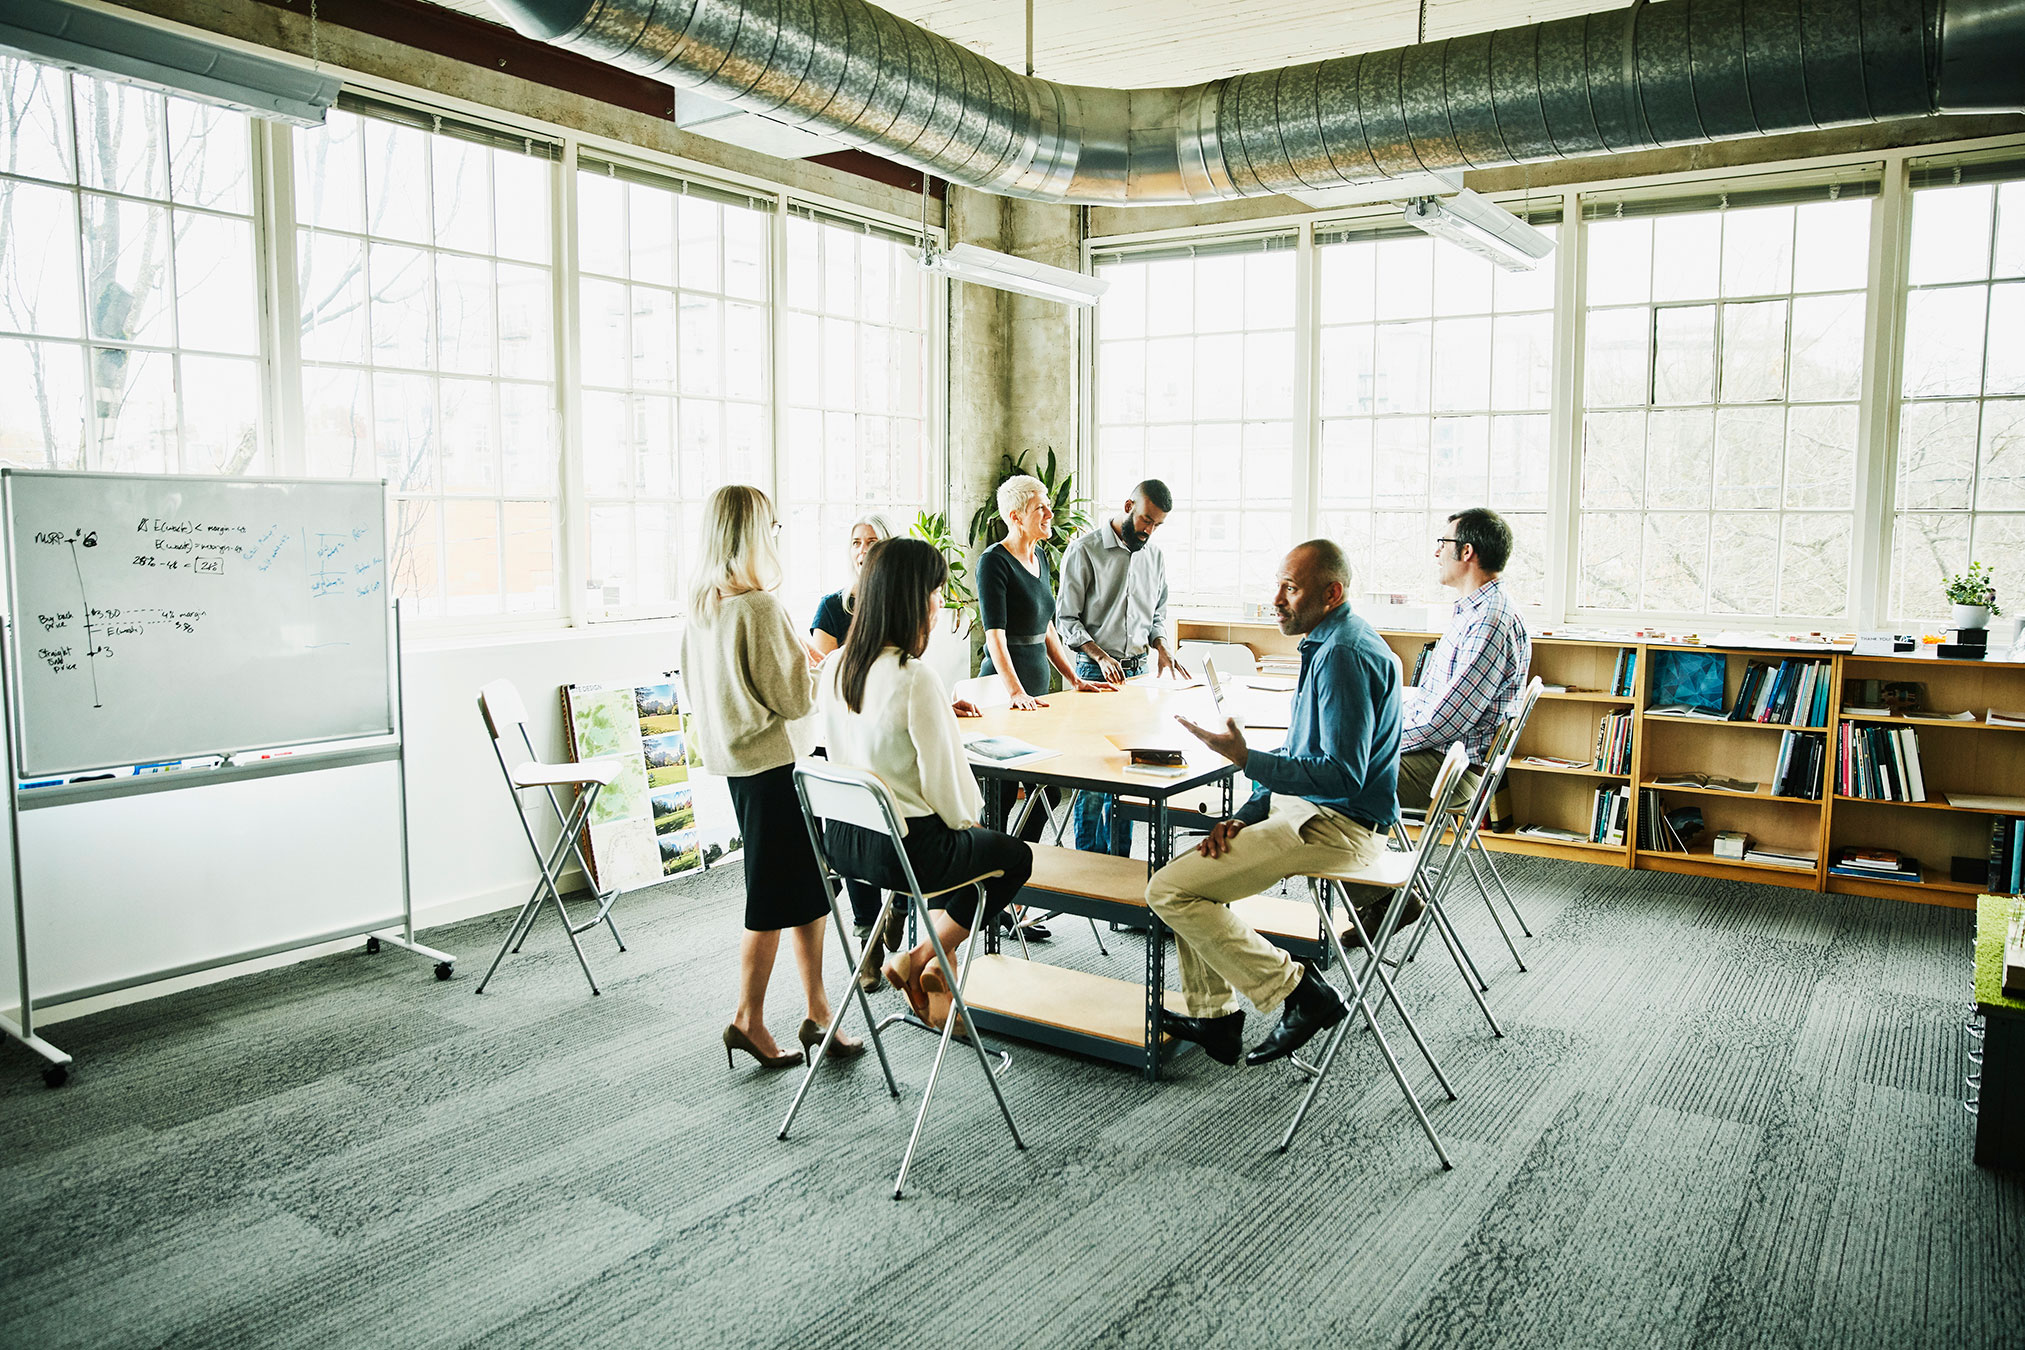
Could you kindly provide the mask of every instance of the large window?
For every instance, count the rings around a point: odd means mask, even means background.
[[[559,607],[556,584],[557,434],[550,228],[553,164],[531,141],[511,143],[476,129],[437,130],[334,110],[323,128],[295,133],[294,151],[305,467],[311,475],[382,476],[388,481],[395,588],[426,617],[555,612]]]
[[[1175,494],[1176,525],[1160,535],[1172,592],[1191,603],[1226,606],[1269,598],[1272,571],[1293,538],[1295,464],[1296,285],[1291,237],[1214,248],[1100,258],[1097,271],[1111,285],[1097,306],[1097,499],[1103,511],[1124,500],[1133,485],[1146,477],[1164,480]]]
[[[1664,201],[1642,216],[1620,203],[1588,206],[1577,608],[1659,614],[1842,619],[1849,615],[1867,268],[1872,184],[1847,183],[1809,191],[1804,202],[1734,198],[1697,211]]]
[[[818,596],[843,584],[848,574],[847,546],[852,518],[869,511],[880,511],[902,534],[930,500],[930,287],[913,253],[895,237],[796,212],[787,219],[785,414],[779,498],[787,517],[782,543],[789,576],[783,594],[799,621],[812,616]]]
[[[1889,611],[1895,617],[1945,619],[1944,580],[1976,560],[2000,568],[2000,598],[2017,605],[2020,559],[2025,557],[2025,162],[1915,169],[1900,411]]]
[[[1394,223],[1370,232],[1347,232],[1318,239],[1320,354],[1318,400],[1321,422],[1319,515],[1321,530],[1349,551],[1363,590],[1402,593],[1419,600],[1454,598],[1436,584],[1433,540],[1446,533],[1447,515],[1469,507],[1493,503],[1515,531],[1515,549],[1505,577],[1515,601],[1538,605],[1544,598],[1550,441],[1548,411],[1553,359],[1554,270],[1552,257],[1532,271],[1504,272],[1478,256]],[[1535,218],[1533,224],[1551,234],[1553,223]]]
[[[249,122],[239,114],[0,56],[0,462],[35,468],[235,474],[270,470],[260,383]]]
[[[769,455],[768,214],[745,199],[728,200],[655,175],[602,163],[585,163],[578,173],[578,260],[584,483],[588,503],[591,612],[596,617],[675,612],[703,501],[722,483],[766,481]]]

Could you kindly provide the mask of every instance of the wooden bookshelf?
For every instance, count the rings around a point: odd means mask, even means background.
[[[1587,833],[1595,790],[1612,785],[1652,789],[1668,807],[1692,803],[1702,809],[1706,831],[1688,853],[1639,849],[1636,791],[1622,845],[1486,832],[1486,843],[1496,850],[1622,867],[1747,880],[1840,894],[1876,896],[1967,908],[1988,886],[1950,880],[1952,857],[1986,857],[1994,812],[1949,804],[1947,793],[2025,794],[2025,728],[1993,727],[1980,720],[1990,707],[2025,712],[2025,663],[1941,660],[1922,652],[1888,657],[1802,650],[1696,647],[1643,640],[1536,636],[1531,673],[1568,689],[1543,695],[1516,752],[1593,762],[1598,721],[1610,712],[1627,709],[1635,714],[1630,774],[1513,762],[1506,784],[1516,822]],[[1821,660],[1831,665],[1826,726],[1717,721],[1650,713],[1653,657],[1668,650],[1721,652],[1725,659],[1725,704],[1735,701],[1748,662],[1777,666],[1782,659]],[[1841,722],[1911,727],[1918,735],[1927,802],[1884,802],[1835,794],[1834,736]],[[1975,711],[1975,722],[1846,716],[1841,695],[1848,679],[1924,683],[1930,709]],[[1827,740],[1819,799],[1770,795],[1782,732],[1813,731]],[[1921,861],[1924,883],[1828,875],[1836,849],[1859,845],[1892,848]],[[1263,654],[1290,654],[1299,644],[1269,623],[1182,621],[1182,638],[1242,643]],[[1715,858],[1708,842],[1719,830],[1742,830],[1756,846],[1817,854],[1813,870]],[[1754,794],[1654,785],[1653,778],[1698,772],[1757,782]],[[1423,645],[1437,639],[1435,633],[1382,630],[1409,677]],[[1609,692],[1617,656],[1627,646],[1639,652],[1635,687],[1630,697]]]

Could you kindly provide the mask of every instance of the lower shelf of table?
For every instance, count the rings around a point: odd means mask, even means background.
[[[1146,993],[1143,984],[999,954],[976,957],[969,976],[967,997],[981,1029],[1136,1066],[1145,1064]],[[1164,997],[1169,1012],[1185,1013],[1179,993],[1169,992]],[[1163,1034],[1160,1049],[1165,1059],[1183,1044]]]

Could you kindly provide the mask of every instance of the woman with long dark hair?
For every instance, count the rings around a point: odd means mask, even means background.
[[[948,568],[939,550],[919,539],[896,538],[875,544],[859,580],[856,609],[844,645],[825,665],[819,681],[829,761],[873,773],[892,791],[903,820],[903,845],[924,894],[997,870],[1003,874],[986,882],[982,915],[973,889],[964,887],[937,898],[931,918],[946,951],[1006,907],[1032,874],[1033,850],[1021,840],[977,826],[983,803],[966,757],[947,688],[921,658],[942,608]],[[839,871],[903,893],[907,886],[897,855],[885,834],[834,822],[826,829],[826,848]],[[945,993],[931,944],[925,939],[914,948],[895,955],[882,972],[919,1015],[930,1019],[931,995]]]

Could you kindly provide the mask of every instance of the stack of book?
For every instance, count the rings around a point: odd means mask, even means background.
[[[1731,709],[1728,720],[1821,727],[1826,725],[1829,693],[1829,664],[1817,660],[1785,659],[1775,668],[1764,662],[1748,662],[1741,681],[1737,698]]]
[[[1921,802],[1927,801],[1916,733],[1912,727],[1892,727],[1844,722],[1838,729],[1836,792],[1845,796],[1882,801]]]
[[[1826,752],[1824,734],[1815,732],[1783,732],[1772,788],[1773,795],[1816,800],[1821,796],[1823,762]]]
[[[1818,854],[1787,848],[1775,849],[1763,846],[1747,848],[1742,859],[1747,862],[1804,870],[1812,870],[1818,865]]]
[[[1999,817],[1992,820],[1988,888],[1993,893],[2018,895],[2025,884],[2025,818]]]
[[[1629,774],[1632,740],[1632,714],[1627,711],[1605,714],[1599,721],[1593,764],[1597,771],[1616,774]]]
[[[1624,840],[1630,793],[1623,785],[1596,790],[1593,796],[1592,813],[1589,841],[1593,843],[1621,844]]]
[[[1637,821],[1638,847],[1643,850],[1687,853],[1692,841],[1703,832],[1705,825],[1701,808],[1694,806],[1682,806],[1669,811],[1665,809],[1657,791],[1650,789],[1641,789]]]
[[[1635,697],[1634,690],[1637,672],[1637,661],[1638,653],[1636,648],[1621,648],[1616,659],[1610,692],[1614,697]]]
[[[1837,850],[1829,870],[1831,876],[1868,880],[1881,880],[1904,883],[1921,883],[1923,879],[1918,860],[1904,856],[1892,849],[1855,846],[1846,846]]]

